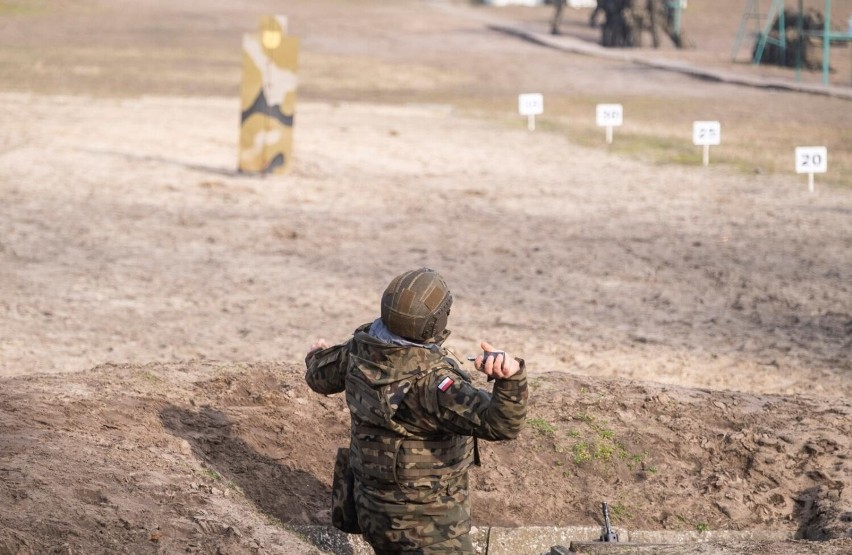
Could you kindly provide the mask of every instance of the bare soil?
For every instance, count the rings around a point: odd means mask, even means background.
[[[0,408],[0,520],[0,551],[4,553],[175,552],[280,553],[312,552],[285,534],[290,524],[328,524],[331,464],[336,448],[348,441],[348,414],[343,397],[314,395],[303,382],[303,368],[285,363],[251,364],[189,362],[145,365],[108,364],[83,373],[5,379]],[[824,540],[848,536],[851,507],[846,496],[852,479],[850,449],[852,403],[847,400],[722,392],[550,372],[533,378],[530,420],[517,441],[483,445],[482,468],[472,471],[474,524],[500,526],[572,524],[595,525],[600,501],[608,499],[616,526],[637,529],[712,530],[784,530],[801,538]],[[820,544],[797,544],[801,553],[844,553],[852,544],[850,540]]]
[[[287,524],[328,523],[329,480],[335,448],[345,443],[348,418],[342,399],[318,397],[303,386],[300,363],[305,349],[318,335],[337,342],[376,316],[378,295],[393,274],[425,264],[445,274],[455,294],[449,346],[461,355],[474,352],[482,338],[527,359],[533,377],[532,415],[519,441],[485,447],[483,468],[474,471],[474,519],[479,525],[593,524],[601,499],[611,502],[618,525],[633,529],[781,530],[819,542],[757,543],[687,547],[695,553],[852,553],[852,527],[852,418],[852,191],[841,177],[817,176],[817,194],[808,195],[805,178],[775,167],[763,151],[789,151],[803,139],[830,146],[832,167],[852,167],[852,111],[846,99],[736,87],[539,47],[488,29],[493,18],[546,29],[549,8],[492,10],[459,2],[317,1],[276,6],[260,1],[173,2],[88,0],[70,4],[0,1],[0,553],[315,553]],[[286,12],[302,44],[295,165],[288,176],[262,179],[236,174],[240,36],[269,11]],[[718,26],[690,25],[695,51],[664,48],[655,55],[777,77],[785,71],[724,62],[743,6],[719,1]],[[678,129],[705,114],[707,105],[753,150],[751,165],[726,151],[708,168]],[[576,121],[596,102],[624,97],[639,122],[624,128],[626,146],[605,148],[602,131]],[[544,92],[552,115],[532,134],[514,112],[518,92]],[[585,12],[571,12],[565,30],[594,41]],[[832,79],[842,86],[842,58]]]

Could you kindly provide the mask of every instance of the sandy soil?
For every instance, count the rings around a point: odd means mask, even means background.
[[[425,264],[444,273],[456,294],[449,346],[463,356],[485,338],[527,359],[536,381],[532,420],[519,443],[492,446],[476,479],[475,519],[493,525],[592,523],[601,496],[621,505],[620,524],[632,528],[780,529],[811,539],[850,536],[849,400],[852,389],[852,189],[817,180],[817,194],[809,195],[801,175],[720,165],[667,164],[603,146],[602,136],[570,126],[573,110],[618,93],[648,111],[647,130],[669,138],[706,103],[753,133],[755,150],[770,148],[789,130],[828,140],[842,163],[850,164],[852,111],[843,99],[748,89],[547,50],[489,30],[482,17],[503,17],[527,25],[546,25],[547,10],[483,10],[460,2],[291,2],[285,9],[303,42],[302,98],[297,108],[296,165],[287,177],[260,179],[236,175],[239,61],[232,48],[268,3],[212,1],[203,15],[189,2],[87,2],[72,11],[48,2],[0,3],[0,417],[0,553],[114,551],[311,552],[280,523],[325,523],[332,456],[348,421],[340,399],[321,399],[305,390],[296,365],[315,336],[343,341],[356,325],[376,317],[378,295],[393,274]],[[517,92],[535,86],[566,111],[568,123],[543,120],[535,134],[514,113]],[[773,546],[768,552],[845,553],[847,543]],[[721,41],[714,51],[662,53],[721,65]],[[716,35],[695,24],[692,37],[701,45]],[[730,553],[762,552],[752,544]]]

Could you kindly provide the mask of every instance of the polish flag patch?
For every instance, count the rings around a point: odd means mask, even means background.
[[[454,384],[454,380],[449,377],[445,377],[437,386],[440,391],[445,392]]]

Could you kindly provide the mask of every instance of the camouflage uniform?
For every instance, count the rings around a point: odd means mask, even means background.
[[[526,416],[527,382],[523,360],[519,372],[509,378],[496,380],[491,395],[473,386],[469,378],[441,346],[450,331],[444,331],[437,342],[426,347],[394,345],[382,342],[368,333],[370,323],[358,328],[351,339],[342,344],[308,354],[306,382],[315,391],[326,395],[345,391],[351,415],[350,465],[354,475],[354,495],[358,526],[377,554],[392,553],[474,553],[470,537],[470,505],[467,472],[475,457],[475,438],[502,440],[515,438]]]

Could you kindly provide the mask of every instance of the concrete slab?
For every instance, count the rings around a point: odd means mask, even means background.
[[[290,528],[302,536],[310,543],[322,551],[336,555],[375,555],[373,550],[361,535],[351,534],[346,534],[331,526],[294,526]],[[488,549],[489,527],[472,527],[471,535],[477,555],[486,555]]]
[[[717,541],[783,541],[794,538],[793,530],[757,530],[735,531],[724,530],[700,532],[694,531],[630,531],[620,528],[615,529],[622,541],[618,543],[605,543],[597,542],[602,531],[598,526],[549,527],[535,527],[506,528],[494,527],[472,527],[471,534],[477,555],[539,555],[549,552],[552,546],[562,545],[579,553],[626,555],[655,553],[655,549],[662,546]],[[292,526],[292,530],[324,552],[336,555],[374,555],[373,551],[360,535],[347,535],[330,526]]]
[[[336,555],[374,555],[374,551],[363,539],[361,535],[346,534],[330,526],[293,526],[292,529],[301,535],[310,543],[322,551]]]
[[[591,541],[599,538],[601,533],[600,527],[538,527],[504,528],[492,527],[489,537],[487,555],[539,555],[550,550],[551,546],[558,545],[569,546],[572,541]],[[619,529],[618,533],[623,535],[624,531]]]
[[[492,23],[489,27],[494,30],[518,37],[537,44],[573,53],[633,63],[667,71],[680,73],[703,79],[752,87],[794,91],[825,96],[852,99],[852,89],[844,87],[819,85],[742,74],[714,68],[701,67],[686,63],[651,57],[644,53],[624,49],[606,48],[571,37],[561,36],[556,37],[528,30],[516,25],[501,23]]]
[[[746,530],[742,531],[722,530],[710,530],[705,532],[691,531],[630,531],[626,539],[634,543],[680,544],[715,541],[783,541],[794,538],[794,532],[789,530]]]
[[[622,542],[616,543],[592,542],[572,542],[570,547],[571,553],[579,553],[589,555],[647,555],[656,554],[663,544],[643,544]]]

